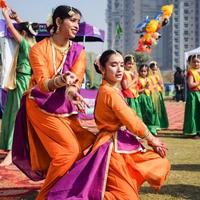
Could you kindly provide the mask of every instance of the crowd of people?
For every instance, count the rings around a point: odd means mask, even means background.
[[[14,38],[19,44],[17,51],[15,68],[16,78],[14,88],[8,88],[8,96],[2,119],[2,129],[0,139],[0,148],[9,152],[6,158],[0,165],[4,166],[13,163],[29,177],[33,180],[45,179],[36,200],[74,199],[107,200],[115,199],[122,200],[139,199],[139,188],[145,181],[158,191],[163,184],[170,172],[170,164],[166,157],[168,147],[156,136],[158,130],[168,127],[168,119],[163,97],[163,80],[158,65],[155,61],[137,66],[135,58],[131,55],[123,56],[119,51],[111,49],[104,51],[95,63],[95,68],[102,76],[102,83],[99,87],[95,105],[94,116],[99,133],[94,133],[82,127],[79,121],[78,114],[83,112],[88,105],[79,93],[86,68],[86,52],[83,46],[71,40],[75,37],[79,29],[79,25],[82,15],[78,9],[65,5],[60,5],[53,11],[51,23],[48,27],[51,36],[36,43],[34,38],[37,34],[38,27],[37,23],[22,22],[15,11],[2,7],[2,12],[8,27]],[[186,106],[186,112],[192,115],[185,115],[184,134],[193,135],[199,137],[200,126],[198,120],[200,116],[199,110],[200,80],[200,55],[194,55],[189,59],[188,82],[189,91]],[[12,25],[12,19],[19,23],[18,29]],[[146,141],[147,145],[142,144]]]

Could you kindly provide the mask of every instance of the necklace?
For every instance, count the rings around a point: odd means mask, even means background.
[[[71,44],[69,40],[66,45],[62,47],[55,44],[55,43],[52,38],[50,38],[51,44],[54,48],[60,52],[63,56],[67,54],[71,46]]]
[[[51,64],[53,64],[54,74],[62,73],[62,72],[64,65],[65,59],[66,61],[67,54],[71,46],[69,41],[66,45],[64,49],[63,47],[61,48],[58,46],[54,43],[53,42],[52,38],[50,38],[50,42],[51,46],[52,54],[53,63]],[[60,52],[60,49],[62,49],[62,52],[61,52],[63,56],[62,61],[58,68],[56,66],[56,58],[55,49],[58,49]],[[68,45],[67,49],[66,47]]]

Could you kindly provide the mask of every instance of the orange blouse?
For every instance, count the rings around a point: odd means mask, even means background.
[[[33,73],[33,75],[31,80],[30,87],[32,87],[37,84],[42,92],[49,92],[48,88],[47,87],[47,81],[52,78],[55,74],[53,64],[52,48],[50,38],[45,38],[45,39],[39,42],[32,47],[30,51],[30,62],[32,67]],[[80,54],[73,66],[72,65],[71,71],[76,74],[79,80],[78,85],[80,87],[82,83],[83,80],[86,67],[86,53],[84,49],[83,49]],[[60,51],[55,48],[55,63],[57,68],[58,68],[62,61],[63,57],[62,53]]]
[[[187,77],[192,76],[194,80],[194,82],[200,82],[200,72],[198,70],[191,68],[190,68],[187,73]],[[200,91],[200,85],[197,86],[192,88],[189,89],[192,91]]]
[[[111,86],[105,81],[103,81],[103,83],[100,87],[96,102],[95,111],[95,117],[96,123],[100,132],[115,132],[122,126],[126,126],[127,129],[142,138],[143,138],[145,134],[148,130],[147,128],[141,120],[132,109],[128,106],[123,98],[123,97],[118,90]]]

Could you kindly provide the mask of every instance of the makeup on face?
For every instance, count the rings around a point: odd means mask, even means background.
[[[147,67],[142,67],[139,71],[139,75],[144,78],[147,77],[148,71]]]
[[[126,64],[124,64],[125,69],[128,70],[132,69],[133,68],[135,63],[130,61],[126,62]]]
[[[113,83],[114,84],[120,82],[122,80],[124,72],[124,63],[123,58],[120,54],[116,53],[118,54],[114,54],[110,56],[109,60],[108,60],[104,69],[104,79],[108,81],[109,83]]]
[[[70,38],[74,38],[76,35],[79,29],[80,19],[80,15],[78,14],[74,14],[72,17],[64,19],[61,25],[61,31],[63,35],[64,33],[64,35],[69,37]]]
[[[200,67],[200,58],[196,57],[194,57],[191,61],[192,66],[197,69],[199,69]]]

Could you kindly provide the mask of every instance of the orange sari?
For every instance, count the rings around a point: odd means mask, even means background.
[[[84,149],[91,145],[95,138],[93,134],[87,130],[81,127],[80,123],[75,115],[71,115],[67,117],[63,117],[51,114],[42,110],[33,99],[27,96],[26,103],[28,127],[28,136],[30,148],[30,153],[32,168],[34,170],[41,170],[45,171],[48,170],[45,182],[36,200],[44,200],[49,190],[61,176],[65,174],[76,160],[82,157]],[[31,89],[36,83],[42,93],[48,93],[49,92],[47,85],[48,80],[54,76],[55,74],[53,67],[51,40],[47,38],[33,46],[30,52],[30,61],[32,66],[33,74],[31,85]],[[71,71],[76,74],[79,80],[79,86],[81,85],[85,71],[86,65],[86,57],[85,50],[82,50],[80,54],[71,68]],[[58,68],[64,56],[55,48],[55,63]]]
[[[117,152],[114,142],[116,133],[120,126],[125,126],[130,131],[136,135],[142,138],[147,130],[147,128],[144,124],[132,109],[128,107],[122,97],[116,89],[111,87],[105,80],[99,90],[96,103],[95,116],[96,122],[100,132],[94,145],[93,150],[94,151],[109,140],[113,141],[113,146],[110,158],[110,161],[107,166],[108,170],[108,175],[106,180],[106,185],[104,197],[105,200],[112,200],[116,199],[120,200],[129,199],[139,200],[139,196],[138,191],[143,182],[146,181],[153,187],[158,190],[163,184],[169,172],[170,168],[169,161],[165,158],[161,158],[158,154],[151,150],[143,151],[139,151],[134,153],[128,152],[121,153]]]

